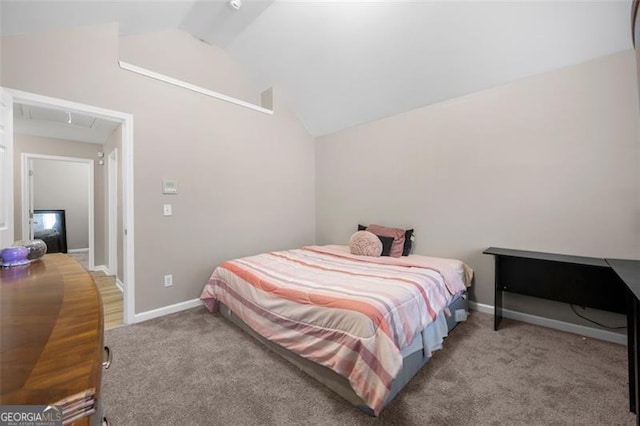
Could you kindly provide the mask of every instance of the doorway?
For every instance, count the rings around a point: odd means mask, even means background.
[[[0,228],[0,240],[12,241],[21,232],[14,232],[13,220],[14,198],[14,186],[11,178],[13,174],[13,135],[15,127],[14,106],[18,104],[64,112],[72,122],[77,115],[116,123],[120,128],[120,145],[118,151],[122,157],[112,165],[117,166],[120,191],[116,194],[122,202],[114,209],[121,212],[121,220],[113,227],[111,232],[121,232],[114,238],[121,241],[121,251],[113,257],[122,259],[115,267],[122,271],[120,280],[123,293],[123,303],[124,307],[123,324],[136,323],[135,306],[134,220],[133,167],[133,116],[126,113],[16,90],[0,87],[2,113],[1,132],[0,168],[3,172],[0,186],[3,190],[1,207],[4,215],[3,222],[10,225]],[[109,197],[105,196],[104,216],[110,211],[107,206]],[[105,161],[99,158],[98,163]]]
[[[92,272],[95,267],[94,176],[94,161],[89,159],[28,153],[21,153],[22,173],[22,240],[37,238],[44,240],[49,247],[48,252],[86,253],[86,268]],[[58,210],[62,212],[65,231],[62,235],[50,235],[49,227],[34,218],[34,213],[44,210]],[[61,244],[56,243],[61,239]]]

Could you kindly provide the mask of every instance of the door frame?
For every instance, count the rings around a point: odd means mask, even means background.
[[[30,161],[35,159],[86,164],[88,165],[88,246],[89,252],[88,269],[93,271],[95,267],[95,221],[94,207],[95,200],[94,196],[95,184],[95,162],[91,159],[40,154],[28,153],[21,153],[21,159],[22,171],[21,175],[22,213],[22,240],[32,239],[30,213],[31,201],[33,196],[32,187],[30,180]]]
[[[117,242],[118,244],[118,184],[118,151],[115,147],[110,153],[106,155],[107,177],[106,187],[107,191],[107,231],[108,251],[106,254],[106,265],[111,275],[117,275],[118,269]]]
[[[0,85],[0,248],[10,246],[15,241],[14,210],[14,179],[13,121],[13,99],[11,94]]]
[[[122,175],[123,245],[123,284],[124,290],[123,305],[124,315],[123,322],[127,324],[136,323],[135,304],[135,269],[134,204],[134,123],[132,114],[46,96],[3,87],[4,91],[8,94],[12,105],[18,103],[34,106],[67,110],[73,113],[93,115],[105,119],[120,123],[122,127]],[[10,208],[13,212],[13,198]]]

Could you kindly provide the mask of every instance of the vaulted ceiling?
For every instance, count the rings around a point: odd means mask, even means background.
[[[122,35],[179,28],[200,39],[223,48],[244,67],[258,90],[275,87],[313,135],[317,136],[534,75],[632,48],[630,24],[632,0],[578,1],[431,1],[278,1],[242,0],[242,7],[236,11],[225,1],[64,1],[46,2],[2,0],[0,12],[3,35],[113,22],[119,22]]]

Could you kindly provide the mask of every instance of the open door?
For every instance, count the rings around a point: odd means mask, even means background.
[[[13,98],[5,89],[0,87],[0,249],[12,245],[15,239],[14,233],[13,212],[13,196],[14,192],[13,185]]]

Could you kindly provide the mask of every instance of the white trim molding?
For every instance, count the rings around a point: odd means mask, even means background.
[[[123,293],[124,293],[124,286],[122,282],[116,276],[116,281],[115,283],[119,290]]]
[[[575,334],[582,336],[606,341],[627,346],[627,335],[566,322],[515,311],[502,308],[503,317],[535,325],[541,326]],[[495,306],[469,301],[469,305],[470,309],[489,314],[494,315]]]
[[[106,191],[107,193],[107,236],[106,234],[107,245],[106,262],[110,270],[114,271],[114,275],[117,275],[118,267],[118,201],[118,149],[114,148],[110,153],[106,155],[107,173]]]
[[[95,267],[94,265],[93,271],[97,271],[105,273],[107,275],[112,275],[106,265],[96,265]]]
[[[80,248],[78,249],[69,249],[68,248],[67,253],[84,253],[89,252],[89,248]]]
[[[160,308],[159,308],[137,314],[135,314],[135,318],[134,322],[136,323],[167,315],[189,309],[200,306],[204,303],[199,299],[193,299]]]
[[[168,76],[125,62],[118,61],[120,68],[129,71],[151,78],[170,84],[227,102],[263,113],[273,115],[273,110],[222,94],[184,81]]]
[[[2,87],[0,85],[0,247],[6,247],[12,244],[16,239],[14,224],[14,158],[13,113],[13,95]]]

